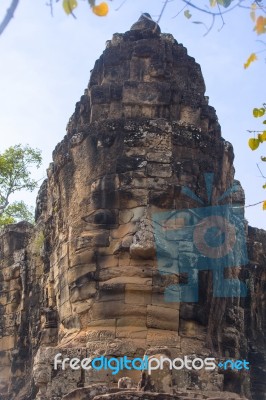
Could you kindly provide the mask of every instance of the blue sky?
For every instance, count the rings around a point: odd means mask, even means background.
[[[110,10],[108,17],[102,18],[97,17],[90,12],[87,2],[80,0],[80,4],[76,12],[77,20],[65,15],[59,3],[55,4],[53,19],[44,0],[23,0],[17,10],[14,18],[0,39],[0,124],[1,140],[0,151],[18,142],[42,149],[43,157],[43,166],[36,174],[37,179],[44,177],[51,158],[53,149],[65,134],[65,127],[79,99],[87,85],[95,61],[105,48],[105,42],[116,32],[125,32],[137,20],[142,12],[149,12],[155,19],[164,3],[159,0],[128,0],[118,11],[114,10],[123,2],[116,0],[109,2]],[[189,55],[193,56],[201,66],[210,102],[216,109],[224,138],[234,144],[236,179],[240,180],[245,191],[247,205],[266,199],[266,191],[261,188],[265,180],[261,178],[256,165],[262,155],[266,155],[266,144],[253,153],[247,146],[249,135],[246,129],[260,129],[260,125],[252,116],[252,109],[266,101],[265,57],[266,53],[259,54],[260,61],[253,63],[248,70],[243,70],[243,64],[251,52],[263,49],[263,45],[255,40],[260,38],[252,31],[253,25],[246,9],[239,9],[225,15],[225,25],[219,33],[221,21],[217,20],[211,32],[204,37],[205,29],[203,25],[193,24],[192,20],[210,23],[208,16],[191,11],[192,17],[189,21],[181,13],[178,17],[172,18],[182,7],[182,0],[173,0],[167,8],[160,22],[161,30],[173,34],[177,41],[187,47]],[[266,228],[266,212],[259,206],[246,208],[246,217],[252,226]],[[10,4],[10,0],[2,0],[0,7],[1,19]],[[36,193],[19,196],[34,206]],[[266,175],[266,165],[260,164]],[[203,7],[209,0],[199,2]]]

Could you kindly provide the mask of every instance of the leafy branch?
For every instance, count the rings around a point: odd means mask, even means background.
[[[256,131],[248,130],[249,133],[253,133],[254,137],[248,140],[248,144],[251,150],[256,150],[260,145],[262,143],[266,141],[266,120],[265,118],[262,122],[264,125],[264,129],[261,131]],[[266,103],[265,103],[259,108],[254,108],[253,111],[253,116],[256,118],[261,118],[265,116],[266,112]],[[266,179],[266,178],[263,174],[258,163],[257,162],[257,167],[260,173],[262,178]],[[263,210],[266,210],[266,201],[263,201]],[[261,160],[262,162],[266,162],[266,157],[261,156]],[[263,186],[264,189],[266,189],[266,182]],[[254,136],[257,134],[257,137]]]

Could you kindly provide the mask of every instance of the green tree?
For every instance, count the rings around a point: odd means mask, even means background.
[[[10,202],[10,198],[15,193],[22,190],[32,191],[38,186],[37,181],[31,178],[31,172],[30,170],[32,167],[39,168],[42,160],[40,150],[31,148],[27,145],[23,146],[20,144],[7,148],[3,153],[0,153],[0,227],[12,223],[22,220],[33,222],[33,214],[30,208],[22,201],[16,201]]]

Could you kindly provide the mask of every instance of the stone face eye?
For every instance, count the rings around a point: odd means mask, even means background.
[[[103,210],[96,212],[94,215],[94,222],[95,224],[108,225],[114,225],[116,222],[115,214],[109,210]]]

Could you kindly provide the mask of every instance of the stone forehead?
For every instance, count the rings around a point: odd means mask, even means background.
[[[94,122],[103,124],[106,120],[151,119],[161,118],[171,121],[185,121],[198,126],[200,121],[207,121],[205,128],[211,130],[217,122],[217,117],[214,109],[208,105],[208,99],[205,95],[205,85],[200,66],[196,63],[194,58],[188,55],[186,48],[175,40],[171,34],[161,34],[158,24],[152,20],[148,14],[142,14],[139,20],[125,33],[115,33],[107,43],[106,49],[96,62],[91,74],[88,86],[80,100],[77,104],[75,112],[70,119],[67,129],[70,136],[78,133],[78,129]],[[219,132],[219,126],[214,127]]]

